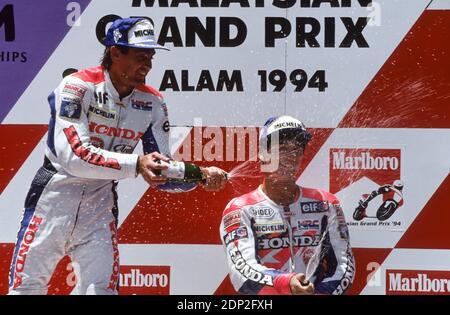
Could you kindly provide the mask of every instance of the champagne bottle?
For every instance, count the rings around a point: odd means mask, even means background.
[[[168,162],[161,162],[159,159],[158,163],[164,163],[168,165],[168,168],[160,171],[159,173],[167,178],[169,182],[181,182],[190,183],[197,182],[195,183],[201,182],[206,180],[206,177],[201,170],[200,167],[192,163],[175,161],[171,160]]]

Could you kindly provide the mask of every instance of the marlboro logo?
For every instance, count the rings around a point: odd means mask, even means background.
[[[401,149],[361,149],[339,148],[330,148],[330,193],[336,193],[365,176],[380,186],[387,183],[391,183],[395,180],[400,178],[401,164]]]
[[[170,294],[170,266],[121,266],[119,280],[119,291],[121,295],[131,295],[135,294],[140,295],[155,295],[159,294],[166,295]]]
[[[397,270],[386,270],[386,295],[416,295],[418,294],[423,295],[450,295],[450,271],[437,271]]]

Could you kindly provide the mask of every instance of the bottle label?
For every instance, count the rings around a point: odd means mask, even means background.
[[[185,166],[184,162],[172,161],[171,159],[168,164],[168,169],[164,170],[161,171],[161,174],[166,177],[170,179],[184,179],[185,173]]]

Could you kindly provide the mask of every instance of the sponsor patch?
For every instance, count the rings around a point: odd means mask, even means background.
[[[84,97],[85,93],[87,90],[87,88],[81,85],[73,83],[67,83],[63,88],[62,92],[60,93],[64,94],[68,94],[72,96],[74,96],[81,99]]]
[[[131,140],[132,138],[135,142],[136,141],[140,140],[144,133],[139,131],[136,131],[124,128],[117,128],[110,126],[102,124],[96,124],[95,122],[91,121],[89,124],[89,132],[108,136],[109,137],[122,138],[127,140]]]
[[[63,118],[75,119],[79,119],[81,116],[81,103],[78,99],[74,99],[64,98],[61,102],[60,112],[59,116]]]
[[[227,229],[232,226],[240,223],[240,210],[236,210],[232,212],[231,212],[224,216],[223,221],[224,225],[224,229]]]
[[[152,111],[152,102],[150,101],[146,101],[132,100],[131,103],[132,108],[139,110],[148,111]]]
[[[268,249],[272,249],[289,248],[290,244],[289,237],[285,236],[286,237],[281,237],[263,238],[258,240],[258,248],[262,250]],[[319,245],[320,238],[320,234],[314,234],[310,235],[294,235],[292,240],[293,242],[293,247],[300,247],[315,246]]]
[[[319,220],[301,220],[297,221],[297,226],[299,230],[319,230],[320,228],[320,224]]]
[[[248,238],[248,232],[246,227],[240,227],[228,233],[224,236],[224,242],[226,246],[233,242],[237,240],[242,239]]]
[[[301,205],[301,212],[305,214],[312,213],[316,213],[327,212],[329,209],[329,205],[327,201],[321,201],[319,202],[302,202]]]
[[[132,153],[134,149],[135,148],[130,145],[126,144],[118,144],[113,147],[114,152],[124,153],[128,153],[128,154]]]
[[[258,218],[271,218],[274,216],[275,212],[276,211],[269,207],[252,207],[250,210],[252,214]]]
[[[287,228],[284,223],[280,222],[273,222],[269,224],[256,224],[254,225],[254,229],[257,234],[261,234],[280,233],[284,232],[288,229]]]
[[[116,120],[117,116],[117,114],[115,110],[104,110],[106,109],[95,107],[97,106],[90,105],[89,108],[89,112],[94,114],[100,117],[110,120]]]

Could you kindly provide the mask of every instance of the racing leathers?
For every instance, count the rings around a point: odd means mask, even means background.
[[[311,257],[319,258],[318,263],[310,266],[312,271],[310,280],[315,284],[315,294],[343,294],[352,284],[355,272],[354,260],[349,241],[348,229],[339,202],[334,195],[320,190],[300,187],[300,193],[295,202],[287,206],[280,206],[267,197],[260,187],[254,191],[231,200],[224,211],[220,228],[221,239],[225,248],[231,281],[236,291],[242,294],[290,294],[290,280],[297,273],[305,273]]]
[[[132,153],[139,140],[143,141],[144,154],[156,151],[170,157],[169,144],[169,125],[167,109],[162,96],[158,91],[144,84],[137,86],[128,96],[121,98],[112,83],[107,70],[102,67],[88,68],[64,78],[58,87],[48,97],[51,112],[44,163],[34,178],[25,201],[25,207],[10,269],[9,286],[11,294],[46,294],[47,285],[59,260],[67,254],[71,257],[77,278],[77,292],[81,294],[116,294],[119,275],[119,259],[117,233],[117,180],[136,177],[138,155]],[[195,184],[178,184],[168,183],[158,187],[169,192],[187,191],[195,188]]]

